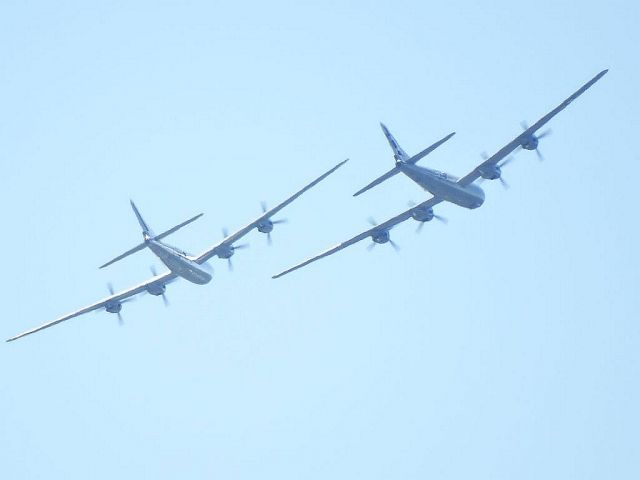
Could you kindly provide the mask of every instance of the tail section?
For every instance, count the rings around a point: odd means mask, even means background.
[[[381,121],[380,125],[382,129],[384,134],[388,141],[391,148],[392,148],[396,162],[401,162],[405,161],[409,159],[409,157],[406,153],[400,146],[396,140],[385,125]]]
[[[400,168],[397,166],[392,169],[376,179],[372,182],[355,193],[353,196],[357,196],[366,191],[370,189],[395,175],[400,172]]]
[[[145,222],[133,201],[131,201],[131,205],[142,231],[145,241],[131,249],[102,265],[100,268],[104,268],[122,259],[147,247],[148,240],[160,240],[198,219],[203,215],[202,213],[195,216],[157,235],[155,235],[146,222]]]
[[[383,123],[380,123],[382,129],[394,153],[394,158],[396,162],[395,167],[376,179],[372,182],[355,193],[354,196],[357,196],[375,186],[394,176],[401,171],[402,165],[409,164],[414,164],[437,148],[451,138],[456,132],[451,133],[418,154],[412,157],[409,157]]]
[[[421,159],[427,155],[454,136],[456,132],[453,132],[433,144],[421,152],[410,158],[405,162],[410,164],[414,164]]]
[[[143,236],[145,237],[145,241],[148,238],[154,237],[153,231],[151,230],[142,217],[134,202],[130,199],[131,206],[134,212],[142,230]]]

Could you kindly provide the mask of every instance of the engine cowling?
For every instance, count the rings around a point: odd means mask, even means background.
[[[378,244],[383,244],[389,242],[390,238],[390,233],[386,230],[380,230],[372,234],[372,241]]]
[[[434,213],[432,208],[416,208],[412,210],[411,215],[414,220],[421,222],[426,222],[431,221],[434,217]]]
[[[217,251],[217,256],[222,259],[228,259],[234,255],[235,251],[235,247],[232,245],[226,245],[222,247],[220,247]]]
[[[479,170],[481,177],[488,180],[495,180],[501,178],[501,170],[500,166],[496,165],[486,165]]]
[[[110,302],[105,305],[105,310],[110,313],[118,313],[122,310],[122,306],[121,302]]]
[[[156,296],[160,296],[164,294],[166,290],[166,285],[162,284],[151,284],[153,285],[149,285],[146,289],[149,294]]]
[[[539,141],[538,137],[532,134],[525,137],[521,140],[520,145],[521,145],[523,149],[530,150],[536,150],[538,147]]]
[[[269,219],[265,219],[258,223],[257,228],[259,232],[264,233],[270,233],[273,229],[273,222]]]

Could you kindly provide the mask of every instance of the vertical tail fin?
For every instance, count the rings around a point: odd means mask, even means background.
[[[387,140],[394,153],[394,157],[397,162],[402,162],[408,159],[410,157],[406,153],[400,146],[397,141],[384,124],[380,121],[380,125]]]
[[[141,215],[134,202],[130,199],[131,206],[134,212],[142,230],[143,235],[145,238],[152,238],[155,236],[153,232],[144,220]]]

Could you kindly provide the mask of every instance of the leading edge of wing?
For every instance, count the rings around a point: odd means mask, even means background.
[[[346,163],[350,159],[345,159],[307,185],[290,197],[275,207],[267,211],[248,224],[232,234],[228,236],[198,256],[195,261],[201,264],[215,256],[218,249],[226,245],[231,245],[251,231],[252,229],[257,227],[260,222],[271,217],[298,198],[307,191],[319,183]]]
[[[11,342],[23,337],[29,335],[89,312],[105,307],[108,302],[120,301],[133,296],[143,291],[151,285],[157,282],[167,283],[178,277],[169,271],[161,275],[153,278],[131,288],[105,298],[97,302],[54,320],[19,334],[6,340],[6,342]]]
[[[413,210],[421,208],[430,208],[437,204],[442,202],[441,198],[433,197],[428,200],[407,210],[396,216],[380,224],[357,235],[346,241],[336,245],[324,251],[317,255],[312,257],[277,274],[272,276],[273,280],[279,278],[324,257],[331,255],[372,235],[377,231],[388,230],[411,217]]]
[[[525,130],[514,139],[489,158],[475,168],[468,174],[457,181],[462,185],[469,185],[481,176],[480,169],[485,166],[497,164],[519,146],[521,145],[521,140],[534,133],[581,95],[608,72],[608,68],[599,73],[587,82],[555,108],[541,118],[531,126]]]

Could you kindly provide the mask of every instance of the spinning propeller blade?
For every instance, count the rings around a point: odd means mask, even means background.
[[[167,307],[170,305],[169,301],[165,293],[163,292],[161,295],[163,302],[164,306]],[[150,270],[154,277],[157,276],[157,272],[155,267],[156,266],[152,265],[150,266]]]

